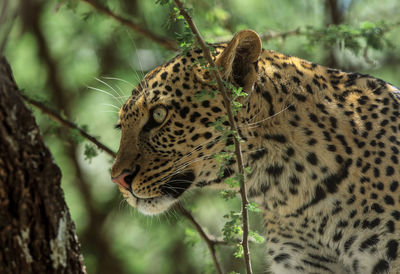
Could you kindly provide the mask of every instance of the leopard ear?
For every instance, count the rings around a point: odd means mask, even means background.
[[[257,67],[256,63],[258,60],[262,50],[262,46],[260,36],[255,32],[249,29],[240,31],[236,34],[222,53],[217,58],[216,63],[217,67],[221,67],[222,69],[221,73],[224,79],[238,86],[242,87],[245,91],[250,92],[252,89],[254,84],[257,79]]]

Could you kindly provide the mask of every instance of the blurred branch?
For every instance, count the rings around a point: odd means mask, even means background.
[[[303,33],[299,27],[293,30],[283,32],[279,32],[271,30],[267,32],[264,33],[260,33],[259,37],[260,35],[261,40],[265,41],[275,39],[284,39],[288,37],[289,36],[297,36],[306,34],[304,33]],[[224,42],[228,41],[232,39],[232,34],[231,36],[227,36],[219,37],[214,38],[215,42]]]
[[[220,265],[216,255],[215,245],[218,244],[226,244],[226,242],[224,242],[216,241],[215,237],[208,235],[201,226],[194,218],[189,211],[184,208],[179,202],[175,207],[179,212],[191,222],[200,235],[201,237],[206,243],[210,251],[217,273],[221,274],[223,273]]]
[[[281,38],[279,39],[284,39],[289,36],[294,36],[301,35],[303,34],[300,29],[299,27],[297,28],[289,31],[283,32],[270,31],[266,33],[262,33],[260,36],[261,39],[265,41],[275,39]]]
[[[116,14],[106,7],[101,5],[95,0],[82,0],[80,1],[85,2],[94,8],[98,11],[114,19],[120,23],[126,26],[134,31],[139,33],[145,37],[159,44],[169,50],[176,51],[179,49],[175,40],[170,39],[165,37],[162,37],[146,28],[142,27],[141,25],[134,22],[128,19],[122,17]]]
[[[51,98],[54,102],[57,108],[61,111],[64,110],[68,117],[68,111],[65,107],[68,103],[70,96],[67,96],[61,81],[59,70],[55,61],[50,54],[50,50],[47,43],[44,35],[41,29],[39,21],[42,8],[42,4],[37,1],[31,0],[21,0],[20,10],[23,26],[28,30],[35,36],[38,47],[38,53],[40,58],[43,62],[47,71],[47,83],[51,89]]]
[[[318,30],[318,29],[311,27],[302,28],[298,27],[298,28],[292,30],[281,32],[270,30],[264,33],[260,33],[259,35],[262,40],[265,41],[276,39],[285,39],[290,36],[305,36],[303,35],[315,36],[319,37],[321,35]],[[400,26],[400,21],[390,24],[389,24],[382,30],[382,34],[384,34]],[[221,42],[226,42],[232,39],[232,35],[228,36],[224,36],[214,37],[213,40],[214,41],[218,43]],[[357,37],[359,37],[362,35],[360,34],[353,34]]]
[[[59,114],[42,103],[33,99],[29,98],[29,97],[22,93],[21,94],[25,101],[34,106],[54,120],[60,123],[61,125],[73,130],[77,130],[82,136],[91,142],[95,145],[101,150],[102,150],[115,159],[116,153],[104,144],[97,140],[96,138],[89,134],[83,129],[74,123],[64,118]]]
[[[8,40],[9,35],[15,22],[18,15],[18,11],[8,7],[9,1],[5,0],[1,5],[0,3],[0,25],[4,27],[0,29],[0,56],[2,56],[6,45]]]

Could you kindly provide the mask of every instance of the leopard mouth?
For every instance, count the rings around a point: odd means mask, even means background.
[[[168,209],[171,205],[175,203],[180,196],[190,187],[195,179],[194,171],[186,171],[175,175],[168,181],[161,186],[162,195],[156,197],[146,198],[139,197],[135,195],[131,188],[124,190],[123,195],[128,203],[133,207],[137,209],[144,214],[148,215],[152,215],[161,213]]]
[[[168,195],[176,199],[182,195],[192,184],[195,178],[194,172],[192,171],[185,171],[184,173],[180,173],[176,175],[173,176],[168,182],[164,183],[161,187],[161,189],[164,195]]]

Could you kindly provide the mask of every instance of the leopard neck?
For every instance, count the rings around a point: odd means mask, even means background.
[[[321,200],[334,202],[344,199],[337,189],[340,183],[346,180],[350,167],[353,163],[353,159],[342,147],[335,148],[335,152],[330,151],[329,142],[332,138],[342,139],[347,138],[346,133],[350,131],[348,123],[342,123],[335,103],[335,99],[325,79],[319,77],[326,68],[312,64],[297,58],[288,57],[271,51],[265,51],[259,63],[259,78],[242,115],[241,121],[246,125],[241,127],[242,134],[247,138],[247,147],[243,148],[245,162],[253,171],[248,177],[248,188],[250,198],[254,198],[268,211],[284,215],[298,214],[312,204],[318,204]],[[321,182],[333,184],[321,187]]]

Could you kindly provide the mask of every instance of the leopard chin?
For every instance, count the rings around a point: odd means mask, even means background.
[[[164,212],[172,206],[184,192],[189,189],[193,182],[195,178],[194,171],[185,171],[184,173],[180,173],[172,176],[170,180],[162,185],[161,188],[163,195],[158,197],[144,198],[136,196],[132,191],[120,187],[120,190],[128,204],[133,207],[138,209],[142,214],[147,215],[155,215],[160,214]]]
[[[137,198],[132,194],[130,192],[126,193],[124,192],[123,196],[129,205],[133,207],[138,209],[138,211],[145,215],[150,215],[148,216],[156,215],[160,214],[164,212],[169,208],[176,202],[179,200],[173,198],[170,196],[163,196],[152,198]]]

